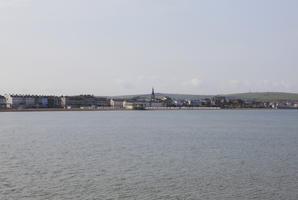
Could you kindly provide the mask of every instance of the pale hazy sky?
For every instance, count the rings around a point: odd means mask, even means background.
[[[158,92],[205,94],[217,94],[238,92],[271,91],[298,92],[298,0],[292,0],[102,0],[0,0],[0,94],[11,93],[32,94],[77,94],[114,95],[144,93],[149,93],[153,85]]]

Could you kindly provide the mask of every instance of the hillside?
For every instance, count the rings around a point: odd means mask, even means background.
[[[209,98],[213,96],[214,95],[198,95],[182,94],[176,94],[160,93],[155,93],[155,95],[157,98],[161,98],[162,97],[167,96],[174,99],[194,99],[205,98]],[[131,95],[115,96],[111,98],[121,98],[125,99],[136,98],[150,98],[151,96],[151,94],[141,94],[137,95]]]
[[[290,93],[272,92],[260,92],[256,93],[247,93],[231,94],[223,95],[225,96],[233,98],[238,98],[248,100],[267,101],[298,101],[298,94],[296,93]]]
[[[292,93],[272,92],[258,92],[256,93],[238,93],[232,94],[212,95],[201,95],[181,94],[175,94],[161,93],[157,93],[155,94],[157,98],[160,98],[164,96],[168,96],[174,99],[188,99],[192,100],[195,99],[208,98],[216,96],[224,96],[232,98],[237,98],[246,100],[267,101],[298,101],[298,93]],[[139,97],[137,98],[150,98],[151,94],[141,94],[137,95],[131,95],[115,96],[110,98],[121,98],[126,99]]]

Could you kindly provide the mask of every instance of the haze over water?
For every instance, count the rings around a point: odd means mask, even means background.
[[[28,200],[51,199],[87,199],[195,199],[263,199],[278,200],[282,199],[293,200],[298,199],[298,111],[232,111],[163,111],[95,112],[56,112],[0,113],[0,199],[24,199]]]

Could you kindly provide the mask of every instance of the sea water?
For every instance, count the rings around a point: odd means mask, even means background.
[[[0,113],[0,200],[37,200],[46,199],[53,200],[76,199],[80,200],[99,199],[135,199],[139,200],[166,199],[205,199],[220,200],[227,199],[298,200],[298,111],[260,111],[220,110],[216,111],[104,111],[78,112],[36,112]]]

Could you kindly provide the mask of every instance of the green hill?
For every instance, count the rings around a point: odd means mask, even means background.
[[[232,94],[222,95],[232,98],[238,98],[247,100],[266,101],[298,101],[298,94],[296,93],[290,93],[272,92],[259,92],[257,93],[246,93]]]
[[[201,95],[181,94],[175,94],[161,93],[157,93],[155,94],[157,98],[160,98],[164,96],[168,96],[174,99],[180,100],[183,99],[188,99],[192,100],[196,99],[209,98],[216,96],[225,96],[231,98],[237,98],[245,100],[266,101],[297,101],[298,103],[298,93],[292,93],[272,92],[259,92],[255,93],[239,93],[231,94],[211,95]],[[125,99],[136,98],[150,98],[152,94],[141,94],[137,95],[127,95],[110,97],[113,98],[121,98]]]
[[[182,94],[177,94],[159,93],[155,93],[156,98],[160,98],[166,96],[167,96],[174,99],[191,99],[191,100],[195,99],[208,98],[213,97],[213,95],[200,95]],[[151,94],[140,94],[138,95],[131,95],[115,96],[110,98],[114,98],[127,99],[136,98],[147,98],[147,99],[151,97]]]

